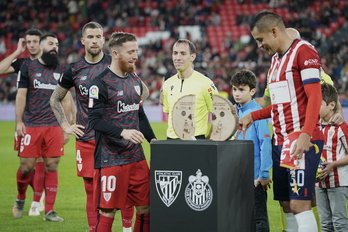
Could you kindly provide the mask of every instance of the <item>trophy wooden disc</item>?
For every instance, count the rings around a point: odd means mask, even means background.
[[[195,95],[190,94],[192,95],[186,95],[178,99],[178,100],[174,105],[172,115],[172,121],[174,130],[178,137],[183,140],[196,140],[195,136],[195,123],[194,119],[195,99]]]
[[[210,135],[210,139],[216,141],[225,141],[231,138],[234,133],[236,132],[238,124],[238,115],[236,107],[227,99],[219,95],[215,95],[213,96],[212,119],[212,126]]]

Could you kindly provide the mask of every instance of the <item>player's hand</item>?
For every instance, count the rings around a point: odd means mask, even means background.
[[[329,119],[328,123],[336,126],[341,125],[344,121],[344,119],[341,113],[340,112],[336,112],[338,113],[333,114],[331,118]]]
[[[238,139],[238,137],[242,131],[244,133],[243,135],[243,139],[245,139],[246,130],[252,125],[253,121],[251,114],[249,114],[245,116],[239,120],[238,125],[238,130],[236,135],[236,139]]]
[[[144,139],[145,139],[143,134],[139,131],[134,129],[124,129],[121,133],[121,137],[133,143],[138,144],[143,143]]]
[[[309,135],[305,133],[301,133],[299,137],[295,143],[290,153],[291,156],[290,161],[291,161],[297,157],[300,159],[302,158],[304,153],[308,151],[310,146],[310,137]]]
[[[64,145],[68,143],[70,139],[70,135],[66,134],[68,133],[63,132],[64,136]]]
[[[334,164],[331,162],[322,162],[322,165],[326,167],[323,170],[317,174],[319,174],[319,177],[317,177],[321,180],[322,180],[329,176],[330,173],[334,167]]]
[[[72,124],[74,125],[71,125],[67,127],[63,128],[63,130],[66,134],[70,135],[74,135],[77,139],[78,138],[84,135],[84,132],[81,130],[86,128],[85,127],[81,125],[76,124]]]
[[[24,38],[20,38],[18,41],[17,47],[17,51],[20,53],[23,53],[25,51],[26,47],[26,43]]]
[[[16,131],[18,136],[23,137],[24,137],[24,136],[26,132],[26,128],[24,123],[22,122],[18,123],[16,123]]]

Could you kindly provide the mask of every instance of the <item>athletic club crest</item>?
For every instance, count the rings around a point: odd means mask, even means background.
[[[182,171],[169,171],[165,170],[165,171],[156,170],[155,173],[155,184],[157,192],[160,198],[167,207],[169,207],[176,199],[179,194],[181,188],[182,182]]]
[[[197,172],[196,171],[196,176],[192,175],[189,178],[189,183],[186,188],[185,191],[185,199],[189,207],[196,211],[203,211],[207,209],[210,205],[212,201],[213,197],[213,192],[210,185],[209,184],[209,177],[207,176],[202,176],[202,172],[199,168]]]
[[[104,191],[103,196],[105,201],[108,202],[111,198],[111,193],[105,192]]]

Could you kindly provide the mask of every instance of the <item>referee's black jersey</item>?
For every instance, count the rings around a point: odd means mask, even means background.
[[[140,161],[145,159],[144,153],[141,144],[135,144],[120,137],[120,135],[123,129],[133,129],[140,130],[140,120],[145,120],[148,122],[147,118],[142,108],[141,103],[142,84],[140,78],[135,74],[130,74],[124,77],[120,77],[114,73],[108,68],[93,80],[89,92],[88,115],[90,126],[95,130],[96,136],[96,147],[94,155],[95,159],[95,168],[102,168],[114,166],[118,166]],[[150,126],[147,130],[153,133]]]
[[[82,142],[90,141],[94,139],[94,132],[91,127],[88,126],[88,90],[94,78],[103,72],[111,62],[111,56],[104,54],[103,58],[99,62],[95,63],[90,63],[86,61],[84,57],[78,61],[70,64],[68,69],[67,69],[62,77],[59,81],[59,85],[66,89],[70,89],[71,87],[75,87],[76,97],[76,105],[77,109],[76,116],[76,122],[77,124],[85,126],[84,135],[76,140]]]

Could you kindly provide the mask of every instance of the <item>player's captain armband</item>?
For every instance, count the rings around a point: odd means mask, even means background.
[[[289,103],[291,100],[288,83],[287,81],[279,81],[277,82],[269,83],[269,87],[271,103],[274,104],[276,104]]]
[[[92,85],[89,89],[89,98],[96,99],[98,99],[99,95],[99,89],[96,85]]]
[[[299,157],[294,157],[294,159],[290,161],[291,156],[290,153],[297,140],[302,132],[303,131],[297,131],[290,133],[286,138],[285,136],[284,142],[282,148],[280,159],[280,166],[283,167],[293,169],[305,169],[305,153],[303,153],[303,155],[301,159],[297,158]],[[317,154],[319,153],[319,147],[315,144],[310,143],[310,147],[314,147],[316,155]]]

